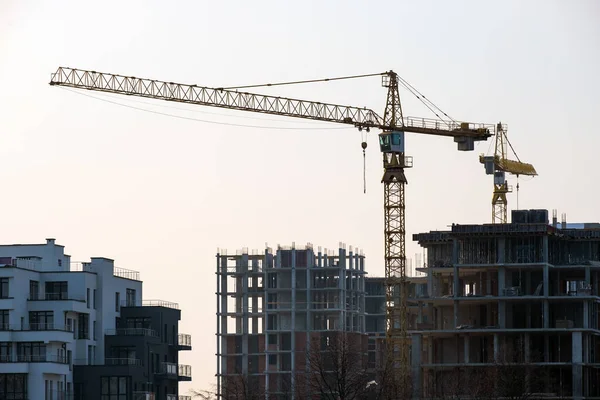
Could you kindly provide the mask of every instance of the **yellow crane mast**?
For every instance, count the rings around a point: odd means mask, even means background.
[[[538,175],[532,164],[521,162],[508,139],[506,125],[499,123],[496,128],[495,137],[495,150],[493,156],[486,156],[482,153],[479,158],[481,163],[485,165],[486,174],[493,175],[494,182],[492,201],[492,223],[507,223],[507,199],[506,194],[512,192],[512,187],[508,185],[506,178],[506,172],[519,177],[519,175],[532,176]],[[509,146],[517,160],[512,160],[508,159],[508,150],[507,146]],[[517,194],[520,186],[517,182]]]
[[[475,141],[486,140],[494,134],[495,124],[474,124],[449,120],[403,117],[399,93],[399,83],[414,93],[413,89],[393,71],[375,74],[327,79],[225,88],[213,88],[125,76],[78,69],[60,67],[52,74],[50,85],[59,86],[207,106],[353,125],[360,130],[380,129],[379,142],[383,158],[384,211],[385,283],[386,288],[387,358],[395,370],[394,378],[401,388],[410,388],[410,375],[407,306],[407,287],[405,241],[405,190],[406,178],[403,170],[412,166],[412,158],[405,155],[404,136],[406,132],[453,138],[460,151],[473,151]],[[383,118],[371,109],[242,92],[237,90],[251,87],[272,86],[355,78],[368,76],[382,76],[382,85],[388,89]],[[363,141],[363,149],[367,146]]]

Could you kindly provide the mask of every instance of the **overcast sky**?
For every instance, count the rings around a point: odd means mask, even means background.
[[[600,98],[600,1],[311,1],[64,1],[0,0],[0,145],[2,200],[0,243],[43,242],[45,237],[55,237],[77,261],[100,255],[115,259],[117,266],[142,271],[145,297],[178,302],[183,310],[180,331],[193,334],[194,352],[181,356],[181,362],[193,365],[193,383],[181,387],[208,388],[215,380],[215,250],[308,242],[335,249],[340,241],[365,249],[369,274],[383,275],[381,160],[374,131],[369,134],[367,154],[367,195],[363,194],[361,133],[343,126],[91,93],[93,98],[48,85],[51,73],[63,66],[209,86],[240,85],[380,72],[393,69],[456,120],[508,124],[508,134],[520,158],[535,165],[540,177],[520,180],[519,207],[557,209],[571,222],[600,221],[598,155]],[[474,152],[458,152],[451,139],[408,135],[406,152],[414,157],[414,168],[408,172],[407,203],[408,257],[419,251],[409,235],[458,223],[490,223],[492,181],[478,161],[478,153],[488,153],[489,143],[480,143]],[[372,108],[382,114],[386,95],[377,77],[365,79],[266,89],[259,92]],[[408,93],[401,93],[406,116],[434,117]],[[207,121],[264,127],[235,127],[183,119],[136,110],[126,106]],[[511,194],[508,207],[516,208],[516,194]]]

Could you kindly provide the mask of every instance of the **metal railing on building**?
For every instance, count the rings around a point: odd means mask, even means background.
[[[170,302],[162,300],[145,300],[141,303],[143,307],[162,307],[175,309],[179,309],[179,307],[178,303]]]
[[[113,274],[113,276],[132,280],[139,281],[140,281],[140,273],[137,271],[126,269],[124,268],[114,267]]]
[[[155,330],[147,328],[119,328],[115,329],[109,329],[105,330],[105,334],[109,336],[139,336],[158,337],[159,335]]]
[[[191,365],[185,365],[182,364],[178,365],[178,376],[191,378],[192,373],[192,369]]]
[[[191,335],[187,334],[178,334],[178,345],[181,346],[190,347],[192,346]]]

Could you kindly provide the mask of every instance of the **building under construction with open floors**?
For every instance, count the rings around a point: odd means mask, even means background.
[[[367,346],[365,330],[365,258],[363,254],[341,244],[337,252],[319,249],[315,252],[311,244],[304,247],[278,247],[275,252],[269,248],[249,253],[247,249],[231,252],[220,250],[217,254],[217,378],[219,395],[225,398],[237,398],[240,390],[245,391],[249,389],[270,399],[285,398],[307,398],[306,394],[298,395],[300,383],[294,381],[306,371],[308,364],[306,358],[311,344],[330,340],[332,334],[343,332]]]
[[[469,394],[477,385],[468,380],[492,370],[497,374],[509,369],[523,371],[527,378],[523,380],[527,391],[562,398],[587,399],[600,397],[600,330],[598,325],[600,269],[600,223],[577,224],[557,223],[555,212],[552,223],[548,221],[548,212],[544,210],[512,211],[512,222],[506,224],[452,225],[451,230],[416,234],[412,237],[426,250],[425,265],[420,269],[426,276],[412,279],[412,295],[410,301],[410,330],[412,346],[411,359],[415,385],[420,395],[431,398],[444,394]],[[511,386],[505,378],[502,384]]]

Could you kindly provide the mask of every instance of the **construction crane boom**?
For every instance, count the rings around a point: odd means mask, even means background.
[[[394,71],[381,73],[383,85],[388,91],[383,118],[371,109],[242,92],[228,88],[213,88],[125,76],[78,69],[60,67],[51,77],[50,85],[60,86],[192,104],[352,125],[361,130],[375,128],[381,129],[379,136],[380,149],[383,155],[384,215],[386,309],[386,340],[388,361],[398,372],[394,378],[403,391],[410,387],[411,378],[409,360],[408,312],[407,307],[408,285],[406,270],[405,231],[405,190],[406,178],[403,170],[412,166],[412,158],[405,155],[404,142],[404,132],[424,134],[453,138],[461,151],[473,150],[475,141],[485,140],[492,136],[496,127],[492,124],[477,124],[444,120],[408,117],[403,116],[398,88],[402,82]]]
[[[520,175],[531,176],[536,176],[537,172],[532,164],[521,162],[509,141],[507,135],[507,127],[500,123],[497,126],[495,136],[495,148],[494,155],[488,156],[481,154],[479,157],[480,163],[484,164],[486,170],[486,174],[493,175],[494,183],[492,201],[492,223],[508,223],[508,207],[507,194],[512,192],[512,186],[509,185],[506,179],[506,173],[514,175],[518,178]],[[512,160],[508,158],[508,153],[507,144],[512,151],[517,160]],[[518,207],[518,197],[519,183],[517,183],[517,209]]]

